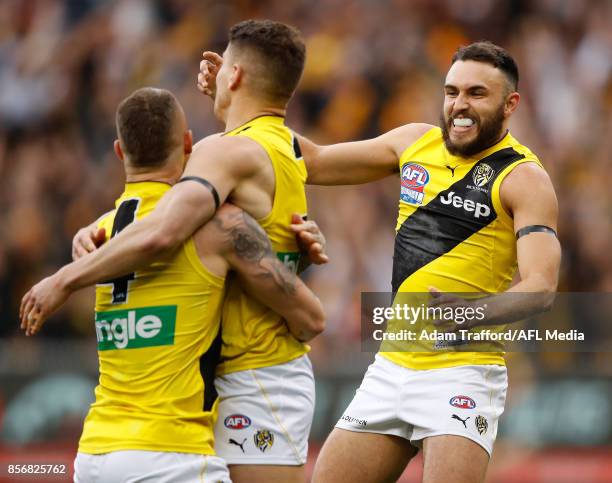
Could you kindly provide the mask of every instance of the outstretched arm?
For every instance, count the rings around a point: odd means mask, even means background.
[[[305,138],[298,135],[298,139],[304,158],[308,173],[307,183],[318,185],[341,185],[360,184],[378,180],[398,172],[398,162],[401,155],[406,148],[434,126],[426,124],[418,124],[414,123],[402,126],[370,140],[343,143],[326,146],[320,146]],[[223,63],[223,58],[214,52],[206,51],[200,64],[200,70],[197,81],[197,87],[201,92],[214,100],[216,93],[216,76]]]
[[[196,181],[186,181],[176,185],[165,194],[152,212],[144,218],[131,224],[97,250],[62,268],[54,275],[45,279],[34,287],[23,297],[20,309],[22,327],[37,327],[64,303],[72,292],[84,287],[133,272],[174,251],[190,236],[213,216],[216,204],[212,191]],[[240,180],[252,174],[256,161],[252,141],[245,138],[216,138],[202,143],[192,155],[183,177],[193,176],[205,179],[214,186],[221,204]]]
[[[320,301],[305,284],[280,261],[274,253],[266,233],[252,217],[240,209],[232,205],[226,204],[213,219],[217,233],[222,237],[224,256],[232,270],[236,273],[241,284],[245,291],[282,316],[286,321],[291,333],[300,341],[308,341],[323,331],[325,326],[325,315]]]
[[[304,137],[298,136],[308,173],[307,183],[319,185],[339,185],[360,184],[378,180],[398,172],[398,163],[403,151],[434,126],[426,124],[407,124],[370,140],[349,142],[325,146],[318,145]]]

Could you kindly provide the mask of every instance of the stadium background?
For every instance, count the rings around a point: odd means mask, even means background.
[[[25,339],[16,327],[19,298],[32,284],[70,260],[70,242],[76,230],[110,209],[123,184],[122,166],[112,154],[114,112],[118,102],[136,88],[147,85],[164,87],[174,91],[185,108],[196,139],[221,129],[211,114],[211,103],[194,88],[198,63],[203,49],[223,50],[229,25],[249,17],[272,18],[297,25],[307,39],[308,59],[302,83],[289,111],[288,125],[322,143],[370,137],[412,120],[437,123],[442,101],[442,80],[456,46],[485,38],[507,47],[520,62],[522,103],[512,122],[512,133],[539,155],[554,180],[560,203],[560,237],[564,248],[560,290],[567,291],[612,292],[611,159],[612,146],[612,2],[569,0],[384,0],[262,1],[140,0],[2,0],[0,10],[0,464],[61,462],[70,464],[97,373],[92,318],[92,290],[81,291],[34,339]],[[540,354],[509,355],[510,391],[488,482],[612,482],[612,366],[610,354]],[[313,343],[312,355],[317,377],[317,409],[312,434],[311,461],[359,382],[372,354],[360,353],[359,292],[389,290],[393,233],[398,197],[398,180],[393,179],[365,186],[309,189],[310,216],[318,221],[327,236],[331,264],[310,270],[306,277],[328,310],[328,330]],[[419,462],[412,462],[403,481],[419,481]],[[580,327],[581,315],[569,314],[570,326]]]

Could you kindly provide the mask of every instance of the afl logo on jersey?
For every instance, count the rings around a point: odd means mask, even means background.
[[[474,184],[478,187],[484,187],[492,178],[495,172],[488,164],[483,163],[476,168],[473,173],[473,178]]]
[[[422,204],[424,197],[424,189],[430,178],[428,171],[420,165],[413,163],[407,163],[402,167],[401,176],[401,192],[400,197],[402,201],[415,204]]]

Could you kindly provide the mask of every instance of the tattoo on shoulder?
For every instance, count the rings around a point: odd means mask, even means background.
[[[269,240],[265,232],[254,219],[243,212],[242,215],[242,223],[238,224],[232,233],[232,240],[234,248],[238,256],[252,262],[257,262],[261,260],[266,256],[273,256],[272,248]]]
[[[229,240],[236,255],[247,263],[257,264],[258,271],[257,276],[267,278],[272,277],[277,285],[287,294],[292,295],[296,292],[297,276],[284,266],[274,253],[267,234],[255,220],[243,211],[237,211],[223,216],[216,216],[214,220],[218,227],[229,236]]]

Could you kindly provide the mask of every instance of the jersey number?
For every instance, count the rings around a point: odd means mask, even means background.
[[[136,212],[140,201],[139,199],[129,199],[122,202],[118,208],[114,220],[111,235],[113,237],[127,226],[134,221]],[[135,274],[131,273],[124,276],[116,278],[107,282],[113,286],[112,293],[112,304],[119,304],[127,302],[129,282],[135,279]]]

